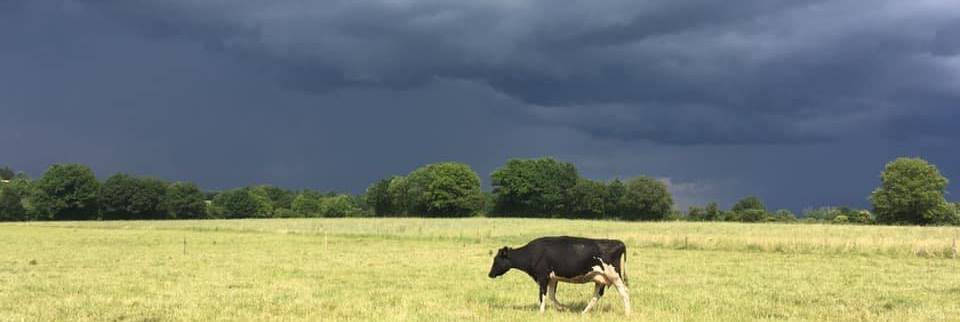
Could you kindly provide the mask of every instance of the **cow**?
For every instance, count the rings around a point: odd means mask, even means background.
[[[564,282],[581,284],[591,282],[595,284],[593,296],[581,314],[586,314],[600,300],[606,287],[612,286],[616,287],[624,303],[625,314],[629,315],[631,311],[629,295],[626,283],[627,278],[625,269],[626,255],[626,245],[620,240],[594,239],[564,236],[538,238],[519,248],[504,247],[498,250],[488,276],[494,278],[501,276],[511,269],[516,269],[526,273],[539,285],[538,301],[540,313],[545,311],[545,298],[549,298],[559,311],[567,308],[556,299],[557,282]]]

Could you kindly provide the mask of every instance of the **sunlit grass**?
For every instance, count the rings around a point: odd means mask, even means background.
[[[214,221],[63,222],[0,224],[0,320],[247,320],[506,321],[545,320],[582,321],[576,313],[549,310],[544,316],[535,312],[536,286],[526,275],[515,271],[498,280],[487,279],[491,251],[503,245],[518,246],[536,236],[561,234],[619,238],[628,242],[628,266],[634,311],[630,319],[641,321],[698,320],[880,320],[899,321],[960,320],[960,260],[951,259],[957,228],[894,227],[704,223],[632,223],[550,220],[473,218],[469,219],[314,219]],[[584,319],[605,321],[622,318],[622,307],[617,292],[608,292],[598,310]],[[591,285],[560,284],[559,300],[581,309],[589,298]]]

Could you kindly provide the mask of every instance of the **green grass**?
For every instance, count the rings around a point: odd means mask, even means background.
[[[960,321],[960,259],[952,259],[958,228],[890,227],[709,223],[632,223],[553,220],[475,218],[471,219],[317,219],[202,221],[58,222],[0,224],[0,320],[133,321],[198,320],[363,321],[582,321],[780,320],[835,321]],[[535,312],[536,285],[519,271],[493,281],[486,277],[493,250],[505,245],[518,246],[534,237],[559,234],[617,238],[628,242],[628,266],[634,315],[623,319],[619,295],[611,290],[588,317],[550,309],[542,315]],[[582,309],[589,297],[593,286],[560,284],[558,298],[566,304]]]

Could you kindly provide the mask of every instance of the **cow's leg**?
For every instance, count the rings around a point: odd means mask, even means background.
[[[596,282],[593,296],[590,300],[585,308],[580,314],[585,314],[589,312],[597,303],[603,295],[604,285]]]
[[[545,310],[547,290],[548,292],[549,278],[543,278],[545,279],[538,280],[539,288],[538,298],[539,302],[539,312],[543,313]]]
[[[556,292],[558,284],[558,280],[551,278],[548,283],[547,294],[552,303],[554,304],[557,309],[562,311],[567,308],[559,302],[556,298]]]
[[[625,284],[622,279],[618,278],[614,280],[614,285],[617,289],[624,303],[625,314],[629,315],[631,313],[631,309],[629,292]]]

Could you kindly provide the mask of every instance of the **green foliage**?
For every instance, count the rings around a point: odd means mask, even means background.
[[[294,192],[277,187],[268,185],[261,185],[251,188],[258,195],[265,197],[269,204],[269,208],[273,210],[284,209],[290,209],[292,206],[292,201],[298,195]]]
[[[217,194],[212,203],[213,213],[217,218],[245,218],[258,216],[258,211],[262,211],[263,206],[260,200],[256,197],[246,188],[242,188],[227,191]]]
[[[803,213],[803,217],[808,219],[812,219],[818,222],[831,222],[836,216],[841,215],[837,208],[831,207],[820,207],[818,208],[812,208],[804,209]]]
[[[167,212],[163,204],[167,189],[167,183],[154,178],[136,177],[125,174],[119,173],[107,179],[102,186],[100,201],[102,219],[110,220],[147,219],[162,219],[167,218]]]
[[[944,192],[948,181],[935,166],[920,158],[899,158],[887,164],[881,175],[881,184],[870,196],[877,222],[886,224],[895,223],[920,224],[938,224],[949,223],[951,216],[944,198]]]
[[[407,179],[402,176],[393,176],[390,180],[387,190],[391,206],[391,216],[403,216],[411,213],[412,209],[414,196],[409,191],[409,184]]]
[[[875,219],[870,211],[866,210],[853,210],[848,213],[844,214],[848,219],[849,223],[866,224],[875,224]]]
[[[746,208],[748,209],[744,209],[737,211],[733,212],[739,214],[739,220],[743,222],[760,222],[767,221],[767,212],[762,209]]]
[[[607,194],[607,187],[602,183],[582,178],[577,181],[575,186],[571,188],[568,195],[569,199],[567,203],[571,209],[569,215],[576,218],[599,219],[604,217]]]
[[[197,219],[205,217],[207,213],[207,206],[204,193],[193,183],[187,182],[177,182],[168,186],[164,202],[164,208],[169,218],[184,219]]]
[[[782,209],[775,211],[772,217],[774,221],[783,222],[797,222],[797,219],[793,212],[789,210],[785,209]]]
[[[0,168],[0,180],[11,180],[14,178],[15,174],[13,170],[6,166]]]
[[[622,217],[624,213],[622,207],[621,209],[620,201],[623,197],[626,191],[626,189],[622,182],[618,179],[613,179],[606,187],[606,194],[604,198],[604,207],[605,217],[610,218],[617,218]]]
[[[688,220],[693,221],[706,221],[707,213],[705,209],[700,207],[690,206],[687,212],[687,216]]]
[[[723,215],[721,210],[716,202],[711,202],[707,204],[705,210],[705,214],[704,221],[714,221],[721,220]]]
[[[670,213],[673,203],[672,197],[665,183],[661,182],[649,177],[643,176],[630,179],[625,186],[625,191],[618,204],[620,209],[623,211],[622,218],[629,220],[661,220],[666,218]]]
[[[25,204],[28,200],[31,189],[31,182],[25,179],[14,179],[6,183],[0,183],[0,221],[17,221],[30,220],[31,217]]]
[[[353,197],[345,194],[341,194],[335,196],[323,198],[322,201],[322,213],[323,217],[346,217],[357,216],[361,214],[361,210],[357,205]]]
[[[761,199],[755,196],[749,196],[736,202],[731,209],[731,211],[736,212],[741,212],[745,210],[752,209],[766,211],[766,208]]]
[[[476,214],[482,205],[482,199],[479,176],[468,166],[462,163],[444,162],[432,164],[416,169],[407,176],[408,188],[408,194],[411,208],[414,213],[430,217],[464,217]]]
[[[846,224],[850,222],[848,217],[844,215],[839,215],[835,217],[834,217],[832,221],[832,223],[837,224]]]
[[[566,213],[569,209],[564,203],[568,190],[576,185],[579,176],[573,164],[558,161],[551,158],[541,158],[537,159],[511,159],[502,167],[497,169],[491,174],[493,190],[496,196],[496,204],[495,211],[498,215],[513,216],[548,217],[553,215]]]
[[[257,203],[256,211],[251,215],[256,218],[267,218],[273,216],[274,204],[270,197],[270,195],[264,186],[257,186],[245,188]]]
[[[57,164],[50,167],[34,184],[35,192],[32,196],[31,203],[40,219],[69,220],[78,220],[97,219],[100,185],[91,169],[85,166],[77,164]]]
[[[388,178],[379,180],[368,187],[365,193],[368,203],[373,210],[374,215],[384,217],[396,213],[396,211],[389,193],[388,190],[392,178]]]
[[[315,217],[319,217],[323,215],[323,196],[318,193],[310,191],[306,191],[297,195],[292,202],[292,212],[298,216]]]

